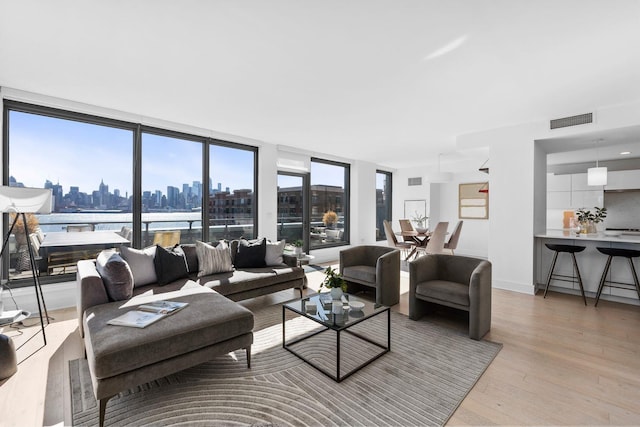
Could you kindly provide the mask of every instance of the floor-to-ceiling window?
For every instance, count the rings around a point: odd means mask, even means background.
[[[285,240],[289,243],[308,249],[309,241],[308,236],[312,239],[319,239],[320,235],[316,233],[309,234],[308,219],[308,174],[302,173],[278,172],[277,195],[277,207],[278,215],[277,219],[278,223],[277,236],[278,240]]]
[[[311,161],[310,184],[310,222],[311,232],[321,236],[310,241],[310,249],[347,244],[349,243],[349,194],[350,168],[348,164],[320,159],[312,157]]]
[[[392,173],[378,170],[376,173],[376,240],[384,240],[386,239],[383,222],[384,220],[391,221],[392,217]]]
[[[210,195],[209,206],[209,238],[214,239],[255,238],[257,231],[257,219],[256,212],[257,200],[256,196],[257,158],[257,150],[237,145],[223,145],[209,144],[209,179],[208,186]]]
[[[159,244],[166,246],[177,243],[193,243],[197,239],[201,239],[202,231],[201,215],[203,196],[202,170],[203,160],[203,142],[184,138],[142,131],[142,171],[141,175],[142,203],[142,245]]]
[[[54,233],[65,233],[78,230],[117,234],[125,239],[125,244],[142,247],[155,243],[190,242],[200,239],[213,240],[221,238],[256,237],[257,202],[257,148],[196,135],[185,134],[130,122],[5,100],[3,104],[3,185],[50,188],[53,196],[53,213],[49,215],[30,215],[27,224],[39,229],[42,248],[38,253],[42,283],[58,281],[65,275],[70,279],[75,272],[75,263],[67,261],[63,267],[48,259],[53,251],[67,252],[78,258],[96,256],[91,251],[75,250],[75,246],[50,246]],[[2,277],[13,280],[15,285],[27,284],[31,274],[24,236],[16,229],[9,239],[7,251],[10,257],[3,257]],[[8,214],[3,219],[6,231],[11,220]],[[211,227],[202,227],[205,220]]]

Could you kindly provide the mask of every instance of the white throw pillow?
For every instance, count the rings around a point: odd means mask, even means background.
[[[196,241],[196,252],[198,259],[199,269],[197,277],[200,277],[217,273],[234,271],[231,259],[231,255],[229,247],[225,242],[220,242],[217,247],[215,247],[200,241]]]
[[[157,282],[157,276],[154,264],[154,260],[156,252],[156,245],[141,250],[123,246],[120,250],[122,258],[128,263],[133,275],[134,281],[134,287],[138,287]]]
[[[272,266],[279,265],[283,263],[283,254],[286,243],[285,239],[278,242],[267,242],[266,249],[265,258],[265,262],[267,266]]]

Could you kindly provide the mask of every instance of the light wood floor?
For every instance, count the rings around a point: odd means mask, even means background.
[[[550,292],[546,299],[495,289],[493,293],[492,329],[485,339],[503,343],[504,347],[450,420],[448,425],[640,425],[640,307],[602,301],[596,309],[591,299],[586,308],[579,297]],[[48,346],[42,347],[42,334],[37,335],[18,351],[19,366],[18,373],[0,385],[0,426],[70,425],[70,396],[68,376],[68,360],[82,357],[82,348],[77,329],[75,309],[50,312],[56,320],[46,328]],[[438,322],[463,331],[466,327],[466,315],[454,311],[444,310],[431,317]],[[297,293],[291,290],[243,302],[249,308],[280,302],[295,297]],[[0,329],[5,334],[13,336],[17,347],[39,328],[33,326],[22,329],[20,335],[13,329]],[[406,314],[408,310],[408,277],[403,273],[401,303],[393,308]],[[309,273],[309,289],[317,289],[323,273]],[[38,325],[37,320],[29,320],[28,325]]]

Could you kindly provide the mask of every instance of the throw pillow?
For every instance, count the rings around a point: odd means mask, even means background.
[[[278,242],[267,242],[266,247],[265,262],[267,266],[272,266],[279,265],[283,263],[283,254],[286,243],[285,239]]]
[[[142,286],[157,282],[157,276],[154,263],[154,260],[156,252],[156,246],[152,246],[141,250],[123,246],[120,251],[122,258],[128,263],[133,275],[134,283],[134,287]]]
[[[175,252],[157,245],[156,251],[156,255],[154,259],[154,263],[159,285],[165,285],[174,281],[188,276],[187,265],[185,257],[183,252]]]
[[[266,239],[262,239],[256,242],[252,243],[246,240],[241,239],[238,244],[238,249],[234,261],[235,268],[258,268],[266,266],[265,260],[266,248]]]
[[[216,247],[200,241],[196,241],[196,249],[198,260],[199,269],[197,277],[200,277],[217,273],[233,271],[233,266],[231,260],[231,256],[229,248],[227,244],[221,241]]]
[[[108,296],[113,301],[119,301],[131,298],[133,294],[133,276],[128,264],[114,249],[101,251],[96,260],[96,268],[102,279]]]
[[[189,274],[193,274],[198,272],[198,260],[197,255],[196,248],[195,244],[180,244],[176,246],[180,248],[184,252],[188,270]]]

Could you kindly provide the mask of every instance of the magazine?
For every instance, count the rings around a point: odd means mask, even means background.
[[[178,311],[188,305],[188,303],[171,301],[156,301],[139,306],[137,309],[127,312],[122,315],[108,321],[109,325],[123,326],[143,328],[161,319]]]

